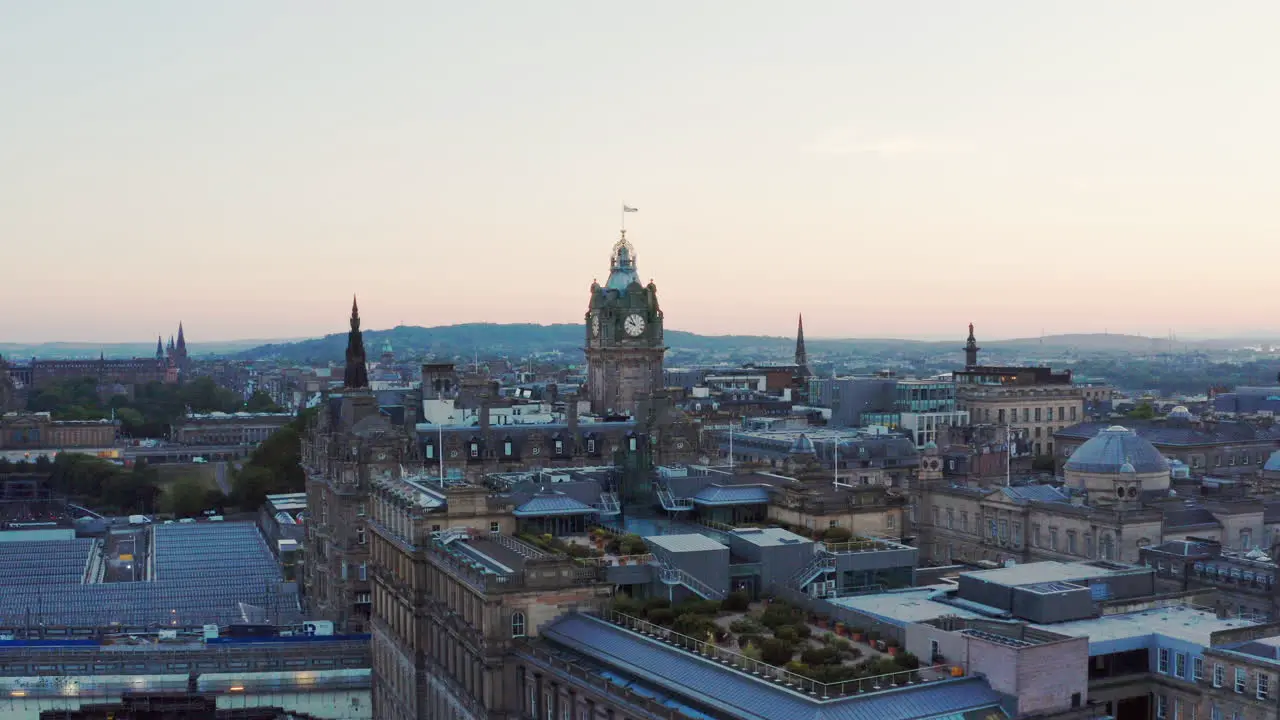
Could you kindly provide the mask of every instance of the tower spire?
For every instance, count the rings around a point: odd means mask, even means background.
[[[803,317],[800,313],[798,321],[794,362],[799,372],[802,372],[804,376],[810,375],[807,365],[807,353],[804,336],[803,323]]]
[[[965,359],[966,367],[976,367],[978,364],[977,354],[981,349],[978,345],[974,333],[974,326],[971,322],[969,325],[969,332],[966,344],[964,348],[966,360]]]
[[[185,354],[186,346],[183,325],[180,321],[176,344],[176,347],[180,354]]]
[[[159,335],[157,339],[156,358],[159,362],[165,359],[165,355],[162,338]]]
[[[359,317],[357,299],[353,294],[353,302],[350,323],[350,329],[346,354],[346,366],[344,372],[344,387],[348,389],[363,389],[369,387],[366,363],[366,357]]]

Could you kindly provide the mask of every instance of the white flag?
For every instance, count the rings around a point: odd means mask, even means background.
[[[638,209],[636,208],[631,207],[624,204],[623,207],[623,212],[638,212]]]

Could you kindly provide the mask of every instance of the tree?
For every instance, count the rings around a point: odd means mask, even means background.
[[[1145,420],[1150,420],[1156,417],[1156,412],[1151,403],[1145,402],[1140,404],[1126,414],[1130,418]]]
[[[284,408],[275,403],[271,396],[265,392],[260,390],[255,390],[245,403],[244,409],[246,412],[259,413],[263,412],[276,413],[283,412]]]
[[[169,486],[163,498],[162,509],[178,517],[187,517],[197,515],[205,508],[206,490],[204,486],[193,478],[183,478]]]

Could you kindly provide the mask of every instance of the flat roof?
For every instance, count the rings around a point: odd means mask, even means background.
[[[1183,605],[1179,605],[1060,623],[1032,625],[1040,629],[1061,634],[1089,638],[1091,654],[1100,654],[1128,649],[1136,649],[1146,646],[1146,638],[1155,634],[1209,647],[1211,634],[1219,631],[1252,626],[1258,623],[1247,620],[1218,618],[1213,611]]]
[[[1066,563],[1054,561],[1041,561],[996,569],[961,572],[960,577],[969,577],[1006,586],[1015,586],[1055,582],[1064,582],[1105,577],[1147,570],[1139,566],[1132,566],[1115,563],[1110,567],[1098,565],[1099,561],[1090,561]]]
[[[698,534],[681,534],[679,535],[656,535],[643,538],[645,542],[671,552],[682,552],[711,551],[724,549],[728,547],[704,535]]]
[[[848,608],[890,624],[902,627],[908,624],[926,621],[949,615],[969,619],[985,618],[986,616],[948,604],[933,600],[929,597],[952,586],[946,585],[937,585],[901,591],[894,591],[831,599],[832,604]]]
[[[803,543],[812,543],[812,541],[788,530],[781,528],[739,528],[731,531],[731,535],[761,547],[770,547],[784,545],[791,545]]]

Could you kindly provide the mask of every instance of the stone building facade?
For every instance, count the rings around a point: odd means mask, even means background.
[[[119,433],[119,422],[109,420],[71,421],[53,421],[48,413],[32,413],[20,412],[0,416],[0,450],[18,450],[95,448],[100,449],[115,447]]]
[[[663,343],[663,314],[658,302],[656,284],[642,285],[637,272],[635,251],[623,232],[622,238],[614,245],[609,278],[604,286],[592,283],[589,306],[585,316],[587,385],[592,412],[602,415],[617,414],[635,414],[642,399],[663,387],[663,359],[666,349]]]

